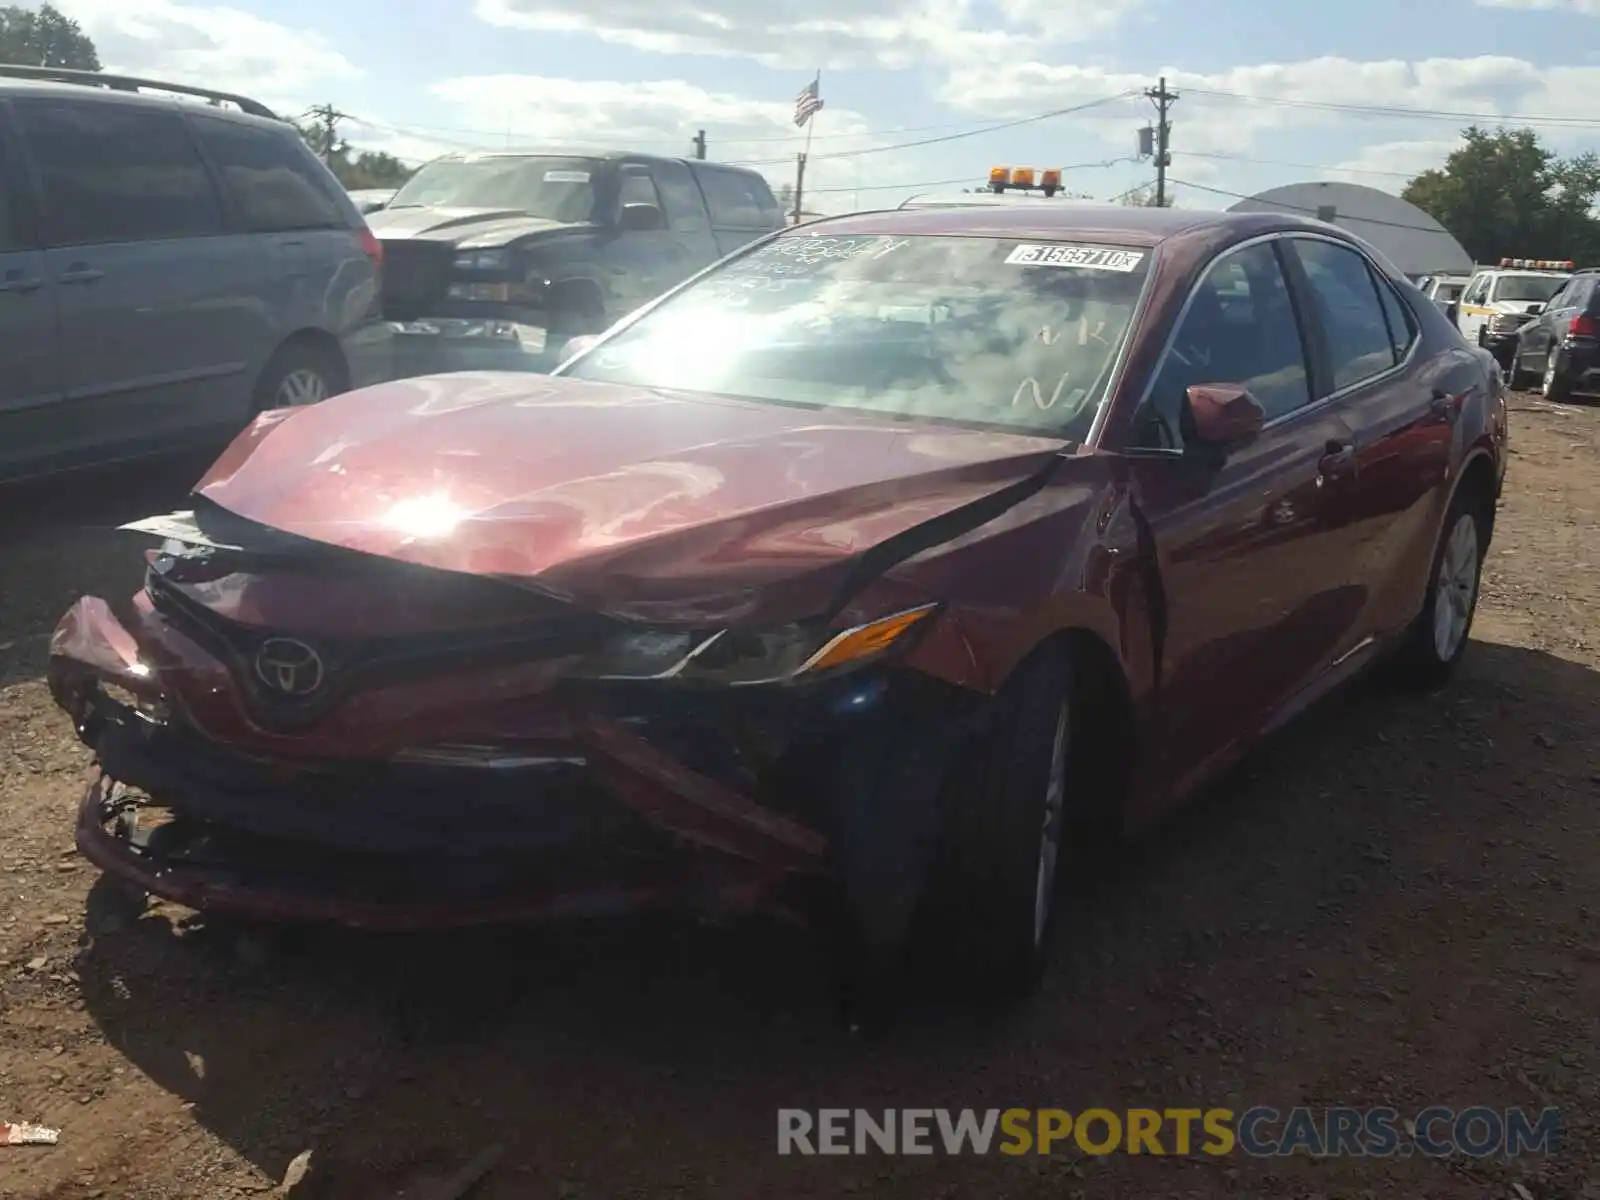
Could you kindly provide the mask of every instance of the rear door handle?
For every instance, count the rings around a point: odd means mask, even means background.
[[[43,282],[41,278],[24,276],[22,272],[14,270],[6,273],[0,281],[0,292],[7,292],[28,293],[36,290],[43,286]]]
[[[104,272],[91,267],[86,263],[73,263],[68,268],[58,279],[62,284],[92,283],[104,279]]]
[[[1450,422],[1455,420],[1459,410],[1456,397],[1442,389],[1435,389],[1430,397],[1429,410],[1434,417]]]
[[[1351,442],[1328,441],[1324,454],[1318,461],[1318,469],[1319,481],[1346,473],[1356,459],[1356,446]]]

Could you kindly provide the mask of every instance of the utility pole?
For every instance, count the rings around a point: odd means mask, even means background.
[[[1165,77],[1161,77],[1156,88],[1146,90],[1145,95],[1155,104],[1158,118],[1154,133],[1154,162],[1156,169],[1155,207],[1165,207],[1167,202],[1166,191],[1166,172],[1170,162],[1169,142],[1171,127],[1168,117],[1171,106],[1179,97],[1177,93],[1168,91]]]
[[[695,158],[699,160],[705,160],[707,156],[706,131],[702,129],[698,131],[693,140]]]
[[[337,141],[337,127],[339,122],[350,117],[337,110],[329,103],[310,109],[311,115],[315,117],[321,132],[321,155],[325,164],[331,165]]]

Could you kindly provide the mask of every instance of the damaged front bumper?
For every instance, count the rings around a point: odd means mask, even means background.
[[[96,755],[96,769],[79,813],[75,840],[82,854],[102,870],[145,892],[203,911],[398,930],[612,913],[668,905],[723,911],[761,908],[803,918],[831,861],[825,805],[809,804],[823,788],[801,772],[784,795],[770,795],[679,734],[696,723],[687,712],[674,731],[635,693],[629,702],[553,702],[521,746],[460,747],[461,759],[349,761],[249,755],[199,734],[162,687],[161,673],[194,668],[177,660],[154,667],[141,647],[157,617],[138,606],[125,622],[102,600],[86,596],[63,617],[52,642],[50,680],[53,694]],[[799,701],[816,724],[815,745],[837,735],[841,722],[863,722],[862,698],[876,699],[883,689],[851,679]],[[673,710],[734,700],[671,697]],[[747,694],[736,699],[740,712],[760,704]],[[794,732],[791,713],[774,718]]]

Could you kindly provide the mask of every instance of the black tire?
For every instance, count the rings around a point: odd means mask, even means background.
[[[294,339],[281,346],[263,369],[257,381],[253,394],[254,410],[258,414],[272,409],[319,402],[348,389],[348,372],[339,356],[309,341]],[[301,395],[303,399],[291,400],[288,395],[292,392]]]
[[[1425,690],[1441,687],[1448,681],[1467,649],[1481,585],[1483,557],[1489,540],[1492,498],[1470,483],[1456,492],[1435,549],[1422,610],[1407,635],[1395,664],[1395,680],[1404,686]],[[1444,596],[1440,577],[1448,570],[1460,580],[1461,572],[1448,564],[1460,562],[1460,540],[1466,537],[1465,529],[1471,531],[1473,560],[1470,573],[1470,594],[1463,594],[1459,587],[1454,592],[1465,603],[1464,623],[1448,639],[1439,633],[1439,606]]]
[[[1541,385],[1541,394],[1545,400],[1556,403],[1566,402],[1571,396],[1571,381],[1560,368],[1559,359],[1553,347],[1550,352]]]
[[[1526,391],[1534,384],[1536,376],[1521,365],[1521,354],[1520,348],[1513,353],[1507,373],[1507,385],[1511,390],[1520,391]]]
[[[1070,848],[1064,835],[1077,819],[1079,807],[1066,792],[1077,771],[1070,770],[1073,684],[1072,660],[1064,647],[1050,646],[1037,652],[1019,668],[997,697],[986,734],[966,753],[963,769],[947,791],[933,913],[944,960],[958,968],[969,990],[1002,1001],[1022,999],[1037,987],[1047,962],[1052,939],[1061,861]],[[1048,838],[1056,841],[1043,883],[1041,862]],[[1046,796],[1058,785],[1054,811]]]

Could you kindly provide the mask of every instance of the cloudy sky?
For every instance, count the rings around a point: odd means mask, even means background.
[[[895,203],[913,193],[978,183],[995,163],[1066,167],[1071,190],[1107,198],[1148,182],[1152,168],[1133,159],[1137,130],[1153,113],[1142,92],[1163,75],[1181,97],[1173,109],[1173,175],[1180,205],[1226,208],[1229,195],[1311,178],[1339,178],[1397,191],[1414,171],[1440,163],[1473,113],[1532,125],[1561,152],[1600,148],[1600,0],[1369,0],[1267,5],[1258,0],[492,0],[237,0],[221,7],[183,0],[57,0],[95,40],[105,67],[245,91],[291,115],[328,101],[352,117],[342,131],[353,144],[419,160],[456,149],[582,145],[687,154],[695,130],[706,129],[711,158],[757,164],[777,184],[791,179],[800,139],[791,121],[795,94],[820,68],[826,108],[817,119],[807,188],[821,211]]]

